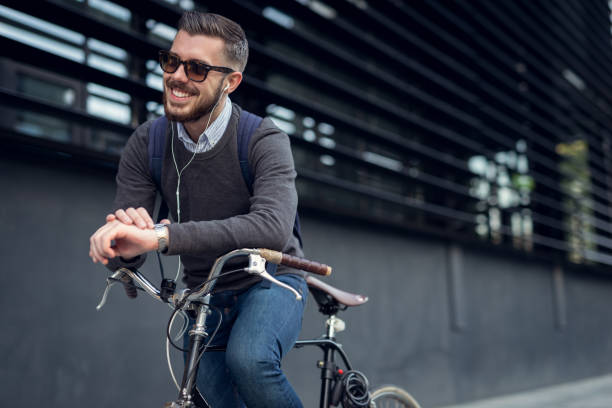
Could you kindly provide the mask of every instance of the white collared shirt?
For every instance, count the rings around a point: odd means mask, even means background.
[[[177,123],[178,137],[183,143],[186,149],[191,152],[200,153],[211,150],[222,137],[228,125],[232,111],[232,104],[228,96],[223,109],[220,114],[209,126],[207,130],[200,135],[197,144],[190,138],[182,123]]]

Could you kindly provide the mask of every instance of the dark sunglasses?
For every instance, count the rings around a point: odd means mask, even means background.
[[[180,65],[183,64],[186,76],[189,79],[196,82],[200,82],[204,81],[211,70],[228,74],[234,72],[234,70],[230,68],[217,66],[211,66],[200,61],[196,60],[189,60],[185,61],[181,60],[179,56],[171,52],[161,50],[163,51],[159,51],[159,63],[162,70],[167,73],[172,73],[176,72]]]

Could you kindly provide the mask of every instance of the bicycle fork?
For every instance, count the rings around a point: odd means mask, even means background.
[[[189,336],[192,338],[186,363],[181,384],[178,401],[172,402],[165,405],[165,408],[201,408],[209,407],[203,396],[197,391],[196,386],[197,371],[198,369],[202,350],[205,342],[209,335],[206,330],[206,319],[211,310],[207,304],[200,304],[197,308],[197,315],[195,323],[193,327],[189,332]],[[206,296],[204,302],[209,302]]]
[[[209,307],[206,305],[199,305],[196,321],[194,327],[190,330],[189,334],[193,339],[186,372],[187,378],[183,378],[182,392],[182,396],[185,397],[189,395],[188,391],[192,390],[195,384],[195,380],[197,376],[197,372],[192,372],[192,370],[197,370],[199,363],[200,352],[204,341],[208,336],[206,329],[206,319],[209,312]]]

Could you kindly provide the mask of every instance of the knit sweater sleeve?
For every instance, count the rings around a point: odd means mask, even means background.
[[[132,207],[136,208],[143,207],[152,215],[154,208],[156,192],[156,187],[151,175],[149,167],[148,152],[148,133],[151,122],[148,122],[138,127],[129,139],[122,153],[116,178],[117,189],[113,207],[114,210]]]
[[[266,118],[252,136],[249,151],[249,162],[254,176],[253,193],[250,199],[250,208],[248,213],[219,220],[185,222],[169,225],[170,239],[168,254],[189,254],[215,257],[234,249],[245,247],[263,247],[283,251],[291,236],[297,205],[297,193],[295,187],[296,174],[288,136],[275,127],[271,120]]]
[[[155,184],[150,174],[148,156],[148,134],[150,122],[146,122],[137,128],[130,137],[122,153],[116,177],[117,188],[112,210],[143,207],[153,216],[156,192]],[[146,253],[127,262],[117,258],[109,260],[108,269],[115,270],[121,267],[140,267],[146,259]]]

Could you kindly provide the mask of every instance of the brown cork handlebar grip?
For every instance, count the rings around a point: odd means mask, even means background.
[[[276,251],[265,249],[259,249],[260,255],[269,262],[280,264],[299,269],[316,274],[327,276],[331,274],[332,270],[330,266],[302,258],[296,257]]]

